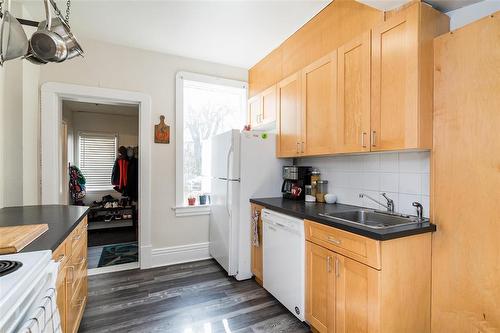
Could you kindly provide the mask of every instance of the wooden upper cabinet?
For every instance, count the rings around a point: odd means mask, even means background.
[[[338,81],[336,117],[336,133],[335,151],[341,153],[370,151],[370,68],[371,46],[370,32],[366,32],[353,40],[345,44],[338,49]]]
[[[276,85],[273,85],[261,93],[262,107],[262,117],[261,124],[267,124],[276,121],[277,106],[276,93]]]
[[[433,69],[433,38],[449,30],[449,19],[443,14],[422,3],[417,3],[391,16],[386,22],[372,29],[372,54],[371,137],[371,151],[409,149],[432,149]]]
[[[335,274],[334,270],[335,253],[311,242],[307,241],[306,244],[306,311],[305,316],[307,321],[317,330],[321,333],[335,332]]]
[[[340,255],[335,258],[337,267],[336,278],[336,298],[335,313],[336,319],[335,323],[336,328],[335,333],[341,333],[354,332],[361,333],[376,332],[378,329],[378,312],[376,305],[379,299],[378,289],[379,287],[379,271],[349,258]]]
[[[261,99],[260,95],[258,95],[253,97],[248,100],[248,122],[251,126],[253,128],[257,125],[260,117],[262,113],[262,106]]]
[[[277,84],[277,101],[278,105],[277,126],[277,157],[293,157],[298,156],[300,149],[300,132],[301,134],[300,125],[301,107],[300,103],[301,95],[301,88],[300,71],[283,80]]]
[[[276,85],[273,85],[259,94],[253,97],[248,100],[248,122],[252,128],[257,129],[260,127],[270,123],[276,121],[276,111],[277,107],[276,92]]]
[[[300,155],[314,155],[331,154],[334,152],[335,132],[335,117],[337,82],[337,52],[333,52],[321,58],[303,69],[302,76],[301,120],[302,124],[301,132]]]

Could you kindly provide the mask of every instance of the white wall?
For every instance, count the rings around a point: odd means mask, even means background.
[[[39,119],[39,84],[38,86],[39,67],[20,59],[6,62],[0,69],[0,207],[34,204],[38,203],[39,193],[38,173],[39,167],[38,145]],[[12,8],[15,15],[30,19],[29,13],[18,3],[13,2]],[[27,34],[37,29],[25,27]]]
[[[2,106],[2,127],[0,135],[2,136],[2,154],[0,163],[2,164],[2,185],[3,195],[2,206],[9,206],[22,205],[23,199],[22,187],[23,181],[22,149],[23,143],[23,134],[22,81],[22,63],[19,59],[14,61],[6,62],[1,70],[3,78],[3,94],[1,102]],[[33,165],[33,170],[36,170],[36,165]]]
[[[395,210],[403,213],[416,215],[416,210],[411,204],[416,200],[424,206],[424,216],[429,217],[429,174],[430,170],[429,161],[429,152],[396,152],[394,153],[378,153],[359,155],[347,155],[331,157],[308,158],[300,159],[299,164],[318,168],[321,173],[321,179],[329,181],[329,193],[337,194],[339,203],[349,204],[380,209],[385,209],[367,198],[359,198],[359,193],[365,193],[382,202],[387,202],[379,193],[384,192],[395,202]]]
[[[41,67],[40,82],[61,82],[142,92],[152,97],[152,117],[157,124],[160,115],[165,115],[167,124],[171,125],[171,145],[154,144],[151,151],[152,157],[151,217],[153,249],[189,244],[204,243],[208,241],[208,216],[198,216],[177,218],[171,209],[175,203],[175,73],[181,70],[247,81],[247,70],[213,63],[108,44],[90,40],[81,40],[86,53],[85,58],[76,59],[60,64],[49,64]]]
[[[450,18],[450,29],[455,30],[461,27],[479,19],[494,13],[500,10],[500,0],[485,0],[480,2],[452,11],[446,13]]]

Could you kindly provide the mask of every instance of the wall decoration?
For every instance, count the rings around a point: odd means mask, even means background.
[[[164,121],[165,120],[165,116],[161,115],[160,118],[160,123],[156,125],[155,126],[155,134],[154,141],[155,143],[168,144],[170,143],[170,126],[166,125]]]

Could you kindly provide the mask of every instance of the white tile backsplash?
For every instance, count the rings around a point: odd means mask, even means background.
[[[430,152],[397,152],[395,153],[375,153],[359,155],[348,155],[329,157],[307,158],[299,159],[299,165],[308,165],[319,169],[321,173],[321,178],[329,181],[329,192],[336,194],[339,203],[349,204],[373,208],[382,208],[366,198],[359,198],[359,193],[363,192],[378,199],[382,202],[386,202],[379,194],[385,191],[389,197],[394,200],[396,210],[403,213],[415,215],[416,211],[411,202],[418,201],[424,206],[424,216],[429,217],[429,188]]]

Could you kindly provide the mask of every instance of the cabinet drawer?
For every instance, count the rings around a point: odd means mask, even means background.
[[[84,218],[80,224],[76,227],[67,239],[66,244],[67,242],[67,252],[68,256],[72,256],[72,255],[81,244],[84,243],[86,244],[87,240],[87,218]]]
[[[64,242],[60,244],[58,248],[54,251],[53,252],[52,259],[57,262],[59,262],[59,271],[63,270],[67,263],[69,258],[67,251],[67,241],[64,241]]]
[[[336,252],[377,269],[381,269],[380,256],[380,242],[375,240],[358,235],[314,222],[306,220],[305,223],[305,229],[306,239],[333,251]]]
[[[83,279],[78,285],[78,287],[73,296],[70,300],[67,305],[67,333],[74,333],[78,331],[79,326],[87,300],[87,280]]]
[[[86,280],[87,272],[87,248],[85,243],[82,243],[80,247],[77,248],[71,257],[68,265],[67,282],[69,291],[70,289],[69,295],[72,296],[77,292],[78,286],[85,277]]]

